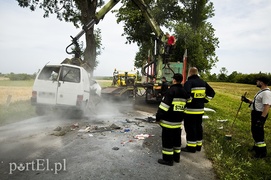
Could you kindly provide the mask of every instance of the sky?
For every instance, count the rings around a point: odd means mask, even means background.
[[[71,42],[70,36],[76,36],[81,30],[81,28],[75,28],[73,24],[60,21],[53,15],[48,18],[43,18],[43,11],[39,9],[33,12],[26,8],[20,8],[15,0],[0,0],[0,55],[0,73],[4,74],[9,73],[23,73],[32,74],[36,72],[46,64],[59,64],[66,58],[71,58],[71,55],[66,54],[65,49]],[[211,0],[214,4],[215,12],[215,16],[209,20],[212,24],[215,30],[215,35],[219,40],[219,47],[216,51],[219,60],[210,72],[219,74],[222,67],[227,69],[228,75],[235,71],[246,74],[251,73],[271,73],[271,64],[269,52],[271,52],[271,21],[268,19],[271,11],[271,0]],[[101,29],[102,33],[102,40],[103,48],[102,55],[98,56],[99,65],[94,72],[94,76],[111,76],[115,68],[119,70],[133,70],[134,58],[138,48],[136,44],[125,44],[126,38],[120,35],[123,33],[123,24],[116,24],[116,19],[110,11],[99,24],[94,26]],[[84,36],[82,36],[79,42],[84,41]]]

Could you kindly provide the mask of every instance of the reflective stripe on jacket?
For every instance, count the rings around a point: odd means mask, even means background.
[[[156,115],[156,119],[157,121],[161,121],[161,126],[165,127],[167,126],[169,128],[179,126],[180,128],[181,123],[183,120],[183,115],[186,104],[187,99],[189,99],[189,96],[185,91],[182,85],[180,84],[174,84],[173,86],[172,84],[163,98],[161,103],[160,104]],[[178,123],[176,124],[173,123]]]
[[[204,114],[204,103],[208,103],[215,95],[215,92],[210,85],[201,79],[197,75],[194,75],[190,76],[184,85],[184,87],[186,91],[190,96],[190,98],[191,100],[187,102],[185,111],[183,111],[187,114]]]

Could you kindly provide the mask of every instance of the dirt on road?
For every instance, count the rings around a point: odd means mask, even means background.
[[[189,180],[193,179],[206,180],[216,179],[213,171],[211,162],[205,158],[204,150],[193,154],[181,152],[181,162],[173,164],[175,166],[166,166],[158,164],[157,161],[161,156],[161,127],[156,123],[152,122],[154,115],[157,110],[158,104],[146,104],[143,98],[138,98],[136,101],[132,100],[128,102],[102,102],[95,110],[83,119],[71,119],[52,114],[45,116],[33,118],[0,127],[0,179],[43,179],[67,179],[114,180],[112,179],[150,180],[154,179]],[[185,146],[185,133],[183,130],[182,139],[182,145]]]

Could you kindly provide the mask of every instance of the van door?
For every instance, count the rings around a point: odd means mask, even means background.
[[[66,66],[62,66],[61,68],[61,72],[58,84],[57,96],[56,103],[58,105],[76,106],[78,95],[81,95],[83,90],[82,91],[82,87],[81,78],[82,80],[81,73],[81,69],[78,67]]]
[[[60,66],[55,66],[47,65],[49,66],[45,66],[38,75],[34,83],[33,90],[34,91],[37,93],[37,102],[38,104],[55,105],[56,101],[56,94],[58,87],[58,77],[60,69]]]

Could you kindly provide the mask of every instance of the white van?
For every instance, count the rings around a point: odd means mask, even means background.
[[[89,73],[82,67],[68,64],[60,64],[58,65],[45,65],[42,70],[38,73],[34,83],[33,88],[31,100],[32,105],[36,105],[36,113],[39,115],[44,115],[48,109],[55,109],[53,108],[71,110],[80,117],[83,113],[89,106],[92,97],[96,97],[101,95],[101,88],[97,82],[90,79]]]

